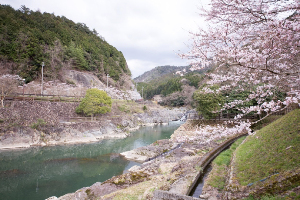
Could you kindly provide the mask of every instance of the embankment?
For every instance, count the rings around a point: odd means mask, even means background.
[[[108,138],[124,138],[130,135],[130,131],[134,130],[140,126],[151,125],[159,123],[166,123],[170,120],[178,120],[187,111],[184,109],[169,109],[160,107],[154,104],[147,104],[147,110],[143,110],[144,105],[136,103],[132,101],[125,101],[119,100],[113,102],[112,112],[99,116],[91,122],[91,118],[82,118],[74,112],[79,103],[69,102],[28,101],[7,101],[4,108],[0,108],[0,149],[21,148],[25,148],[33,146],[58,145],[58,144],[81,143],[94,142]]]

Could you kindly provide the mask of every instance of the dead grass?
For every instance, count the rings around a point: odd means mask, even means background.
[[[112,107],[112,111],[116,114],[120,115],[125,113],[129,114],[138,113],[143,113],[143,105],[141,104],[136,103],[135,101],[127,100],[113,100]]]

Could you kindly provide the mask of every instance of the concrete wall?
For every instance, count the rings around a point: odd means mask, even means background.
[[[225,149],[231,145],[234,141],[243,136],[249,135],[247,134],[241,134],[239,135],[229,139],[218,146],[216,147],[205,155],[200,161],[199,164],[203,170],[207,167],[212,160],[216,157]],[[189,195],[197,183],[198,180],[201,176],[203,172],[202,169],[195,178],[188,191],[186,195]]]
[[[200,200],[200,198],[197,198],[183,195],[172,193],[165,191],[159,190],[157,190],[154,192],[154,196],[152,200]]]

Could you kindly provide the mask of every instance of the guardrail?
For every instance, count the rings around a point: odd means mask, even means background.
[[[3,99],[5,100],[18,101],[26,101],[43,100],[55,102],[64,101],[73,102],[77,102],[81,100],[84,96],[76,96],[58,95],[50,95],[32,94],[26,94],[18,93],[13,95],[7,96]]]
[[[78,98],[82,98],[85,96],[77,96],[73,95],[75,96],[63,95],[59,95],[43,94],[29,94],[17,93],[13,96],[29,96],[44,97],[63,97]]]

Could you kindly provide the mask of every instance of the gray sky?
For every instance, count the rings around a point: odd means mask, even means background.
[[[85,23],[91,30],[94,29],[109,43],[123,53],[134,78],[139,75],[157,66],[170,65],[181,66],[188,65],[188,61],[180,58],[175,54],[179,52],[184,52],[188,51],[187,44],[191,43],[188,31],[196,31],[198,26],[204,23],[198,15],[198,7],[208,0],[1,0],[1,4],[7,4],[12,6],[13,8],[18,9],[23,5],[34,11],[39,10],[43,12],[53,13],[59,16],[64,16],[72,20],[76,23]]]

